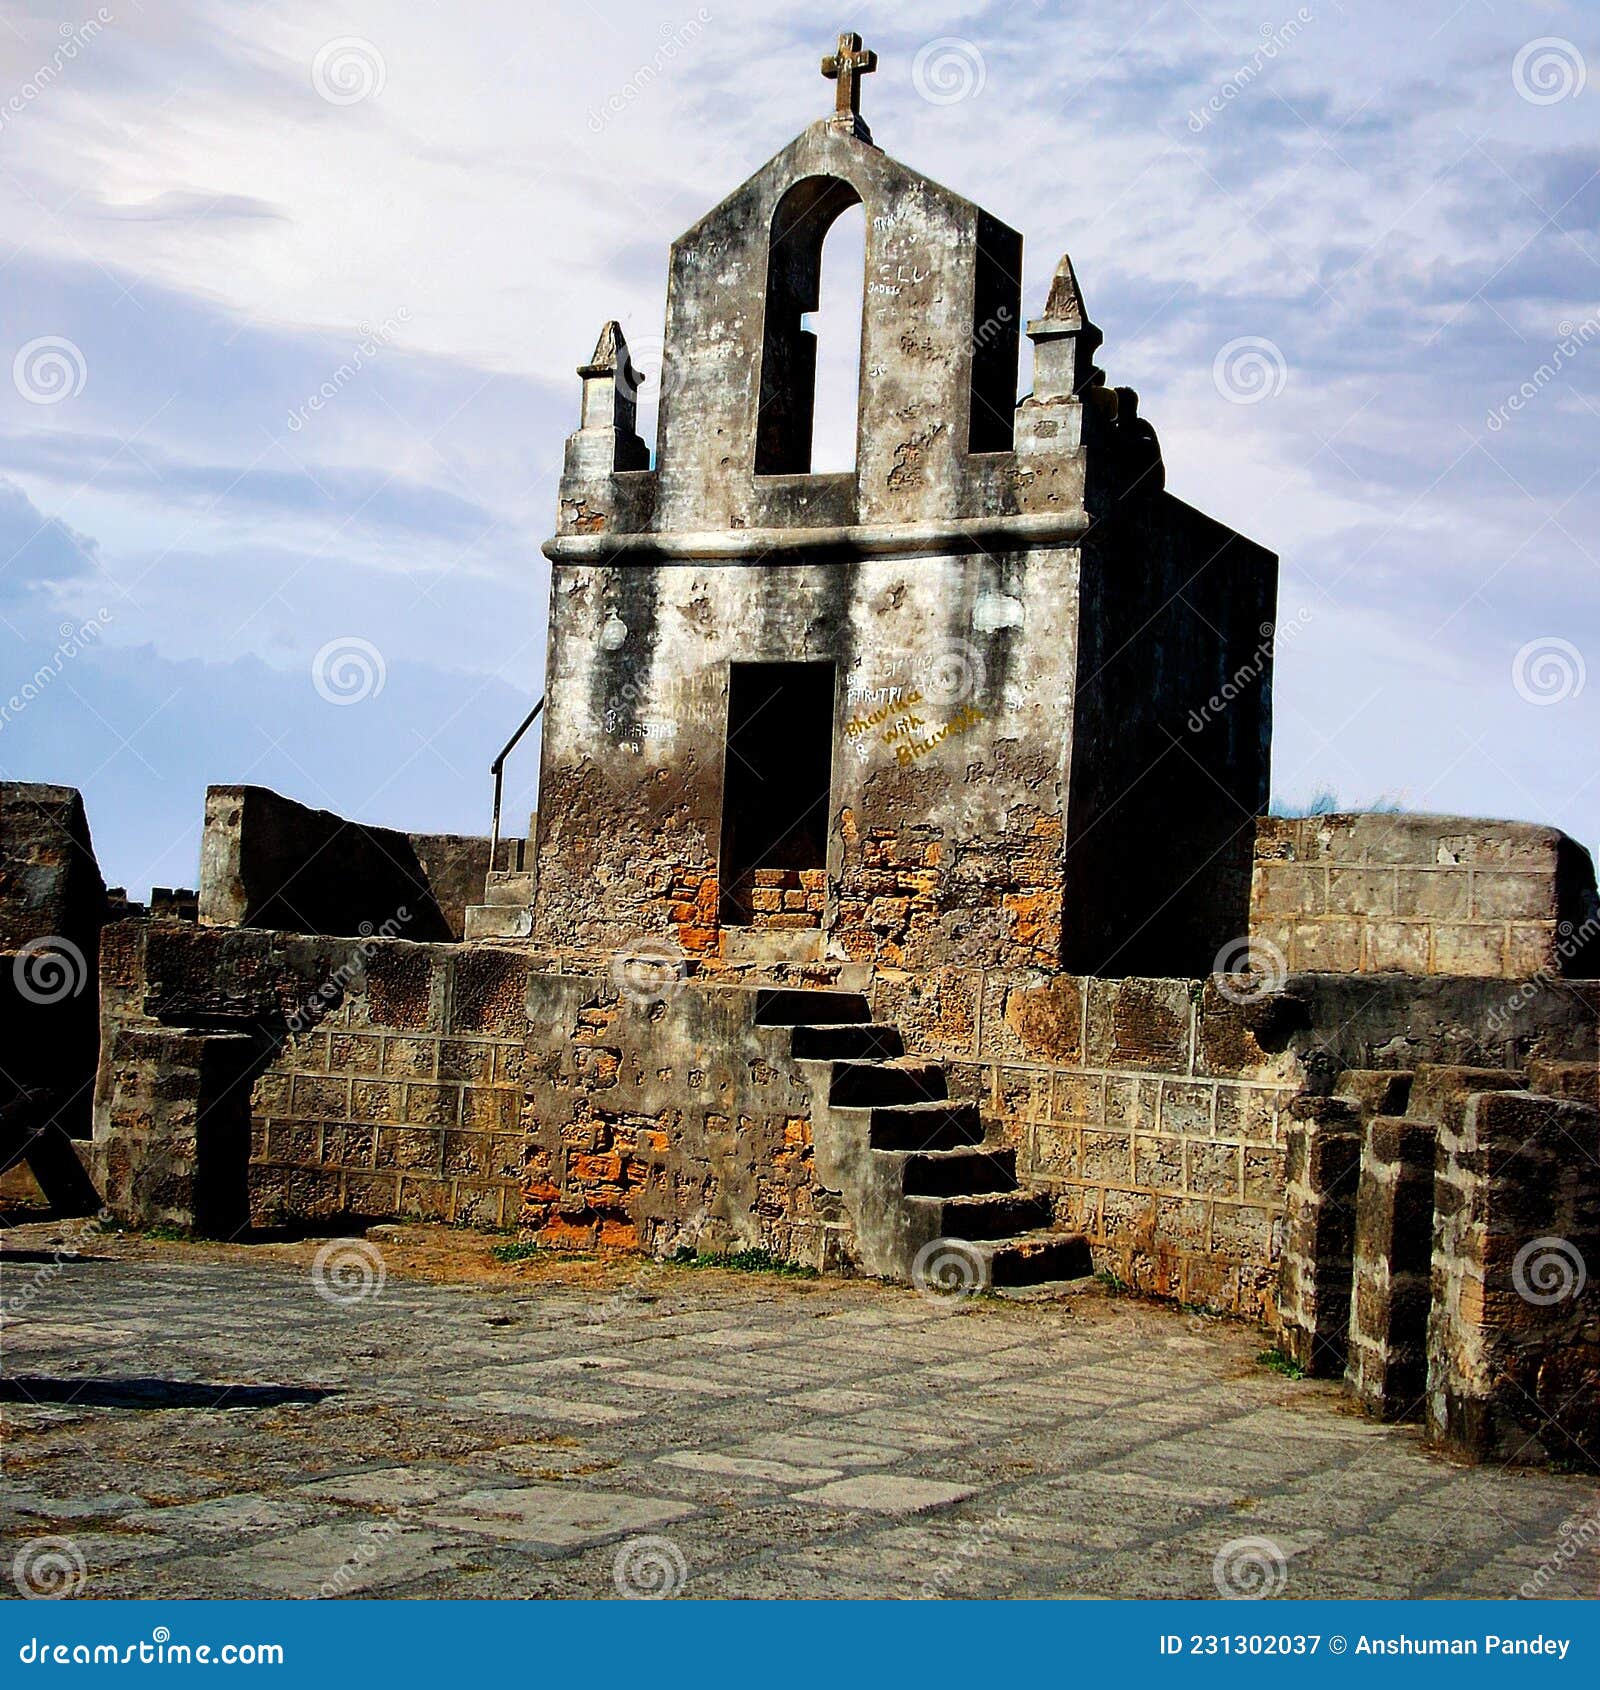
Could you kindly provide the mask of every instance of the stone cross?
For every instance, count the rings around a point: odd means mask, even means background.
[[[857,120],[860,112],[860,77],[877,69],[877,53],[871,50],[864,50],[861,36],[856,33],[840,33],[837,52],[821,59],[821,72],[827,78],[837,82],[835,120]]]

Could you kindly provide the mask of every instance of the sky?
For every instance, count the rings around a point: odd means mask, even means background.
[[[1141,0],[896,5],[551,3],[214,0],[7,1],[0,36],[0,776],[79,786],[107,878],[130,889],[195,884],[205,786],[250,781],[362,820],[420,831],[487,832],[491,758],[543,687],[547,565],[563,439],[578,421],[578,366],[615,316],[648,376],[660,357],[667,245],[832,103],[817,63],[845,24],[880,54],[862,101],[878,145],[1024,232],[1024,314],[1038,314],[1059,255],[1070,251],[1113,383],[1134,387],[1163,444],[1168,487],[1281,555],[1273,800],[1295,806],[1316,796],[1557,824],[1593,848],[1600,828],[1600,482],[1600,10],[1590,4],[1145,3]],[[848,230],[829,240],[819,330],[834,373],[850,305]],[[510,816],[536,802],[532,736],[507,766]],[[818,461],[839,448],[837,394],[826,388]]]

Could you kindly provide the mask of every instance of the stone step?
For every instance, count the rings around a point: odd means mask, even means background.
[[[524,906],[496,905],[468,905],[465,912],[464,938],[468,940],[491,938],[522,938],[531,935],[532,911]]]
[[[797,1059],[823,1059],[892,1058],[904,1055],[903,1041],[897,1027],[889,1024],[860,1022],[839,1024],[804,1024],[793,1027],[791,1053]]]
[[[985,1130],[976,1104],[964,1102],[925,1101],[891,1105],[880,1105],[861,1111],[867,1115],[868,1142],[873,1149],[885,1151],[943,1150],[982,1144]]]
[[[834,1062],[829,1097],[830,1106],[863,1106],[942,1100],[948,1095],[946,1074],[942,1063],[911,1058],[902,1058],[875,1062]]]
[[[1002,1239],[968,1241],[971,1249],[986,1264],[986,1285],[997,1288],[1037,1285],[1085,1278],[1092,1273],[1092,1256],[1087,1240],[1075,1233],[1042,1229]]]
[[[962,1147],[953,1149],[933,1151],[921,1150],[904,1154],[903,1189],[907,1196],[933,1196],[948,1197],[1013,1192],[1017,1189],[1015,1149],[1006,1148],[985,1149]]]
[[[1600,1108],[1600,1065],[1593,1061],[1582,1062],[1536,1059],[1530,1063],[1530,1090],[1543,1095],[1585,1102],[1592,1107]]]
[[[840,992],[823,989],[764,988],[757,991],[755,1024],[769,1026],[797,1026],[807,1024],[832,1025],[869,1022],[872,1014],[867,999],[859,993]]]
[[[534,896],[534,874],[530,871],[491,871],[486,878],[484,901],[485,906],[503,906],[530,907]]]
[[[992,1195],[905,1198],[907,1205],[935,1210],[932,1235],[971,1241],[1010,1239],[1022,1233],[1049,1229],[1053,1211],[1047,1199],[1019,1192]]]

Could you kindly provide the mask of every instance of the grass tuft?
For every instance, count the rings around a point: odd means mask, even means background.
[[[763,1273],[796,1278],[814,1278],[818,1276],[815,1269],[779,1258],[765,1248],[755,1248],[729,1252],[704,1253],[685,1246],[674,1254],[672,1261],[677,1265],[693,1268],[716,1268],[749,1273]]]

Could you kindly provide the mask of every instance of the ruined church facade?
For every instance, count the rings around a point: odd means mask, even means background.
[[[912,969],[967,963],[1113,974],[1200,973],[1246,925],[1254,818],[1266,808],[1276,558],[1165,492],[1159,446],[1130,389],[1110,387],[1094,360],[1100,341],[1066,257],[1026,332],[1032,390],[1017,402],[1023,238],[990,213],[887,156],[848,107],[813,124],[672,245],[655,455],[635,432],[637,378],[614,322],[582,369],[582,426],[569,438],[554,540],[536,887],[526,930],[536,945],[604,952],[644,941],[694,958],[840,960]],[[866,226],[855,469],[810,473],[817,345],[804,317],[817,306],[823,241],[842,211],[860,205]],[[1241,673],[1240,697],[1194,732],[1196,711]]]

